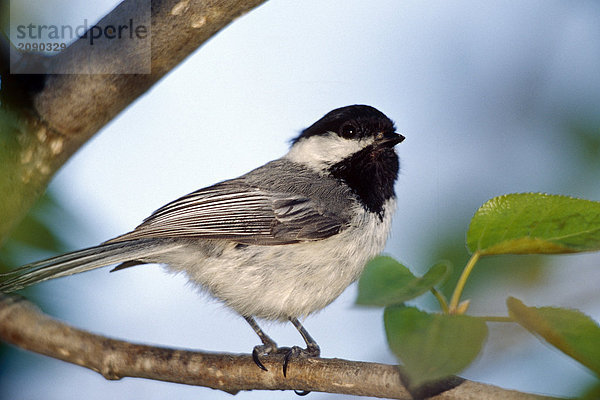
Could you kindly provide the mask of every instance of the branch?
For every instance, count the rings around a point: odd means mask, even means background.
[[[17,55],[5,36],[0,33],[0,79],[2,83],[0,117],[0,163],[7,172],[0,177],[0,191],[5,197],[0,212],[0,244],[45,189],[51,177],[66,160],[101,128],[201,45],[238,17],[264,2],[266,0],[150,0],[151,34],[150,60],[152,71],[148,74],[90,74],[85,71],[114,71],[134,61],[139,55],[117,41],[107,40],[92,47],[84,37],[76,41],[56,56],[42,58],[29,54]],[[148,14],[148,2],[141,0],[125,0],[99,22],[101,26],[118,25],[121,20],[143,20]],[[17,59],[21,65],[42,64],[64,71],[74,71],[80,74],[12,75],[8,73],[8,58]]]
[[[294,359],[285,378],[281,372],[282,356],[270,356],[263,359],[267,372],[261,370],[254,363],[250,355],[196,352],[135,344],[104,337],[73,328],[44,315],[36,306],[20,297],[0,294],[0,339],[16,346],[91,369],[112,380],[128,377],[136,377],[208,387],[234,394],[242,390],[303,390],[411,400],[410,395],[401,383],[401,375],[397,366],[335,359],[311,358],[307,359]],[[438,400],[472,399],[501,400],[547,400],[552,398],[506,390],[493,386],[470,381],[465,382],[432,398]]]

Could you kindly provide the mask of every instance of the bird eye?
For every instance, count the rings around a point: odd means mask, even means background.
[[[341,136],[347,139],[352,138],[355,136],[356,128],[351,124],[345,124],[341,127],[340,132]]]

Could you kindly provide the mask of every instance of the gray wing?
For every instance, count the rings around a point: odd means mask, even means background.
[[[303,196],[263,189],[249,184],[240,179],[236,179],[198,190],[170,203],[156,211],[133,231],[109,241],[114,242],[145,238],[190,238],[225,239],[244,244],[259,244],[263,245],[284,244],[323,239],[338,233],[350,224],[347,218],[330,213],[316,201]]]

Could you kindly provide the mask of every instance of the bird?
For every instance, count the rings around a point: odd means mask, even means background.
[[[111,272],[143,264],[162,264],[170,271],[184,274],[190,282],[235,311],[247,321],[263,343],[252,348],[252,357],[258,367],[267,370],[260,358],[274,354],[285,354],[282,374],[286,375],[289,362],[293,357],[320,357],[320,348],[299,320],[327,306],[358,278],[369,260],[383,251],[390,232],[391,222],[396,206],[395,184],[401,164],[394,146],[405,140],[388,117],[376,108],[366,105],[350,105],[330,111],[295,137],[285,155],[245,174],[190,193],[159,208],[133,230],[96,246],[32,263],[0,275],[0,292],[11,293],[37,283],[102,267],[116,265]],[[291,322],[300,333],[307,346],[279,347],[259,326],[255,319]]]

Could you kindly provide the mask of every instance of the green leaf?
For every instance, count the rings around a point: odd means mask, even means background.
[[[493,198],[480,207],[472,218],[467,236],[467,247],[472,252],[479,251],[482,255],[497,254],[550,254],[600,250],[600,202],[578,199],[566,196],[535,193],[523,193],[521,194],[510,194]]]
[[[416,386],[428,382],[445,378],[458,373],[468,366],[476,357],[479,353],[487,334],[487,326],[483,320],[473,317],[463,315],[431,314],[419,310],[413,307],[396,306],[386,308],[384,314],[385,329],[390,347],[403,364],[411,385]]]
[[[592,319],[578,310],[565,309],[552,307],[528,307],[516,298],[510,297],[506,300],[511,317],[528,330],[540,336],[552,345],[589,368],[600,376],[600,326]]]
[[[412,274],[409,269],[392,258],[387,256],[379,256],[370,261],[367,265],[359,281],[358,287],[359,291],[356,303],[362,305],[368,305],[383,306],[400,304],[424,294],[441,281],[449,274],[449,267],[447,263],[440,262],[434,265],[423,277],[419,278]]]

